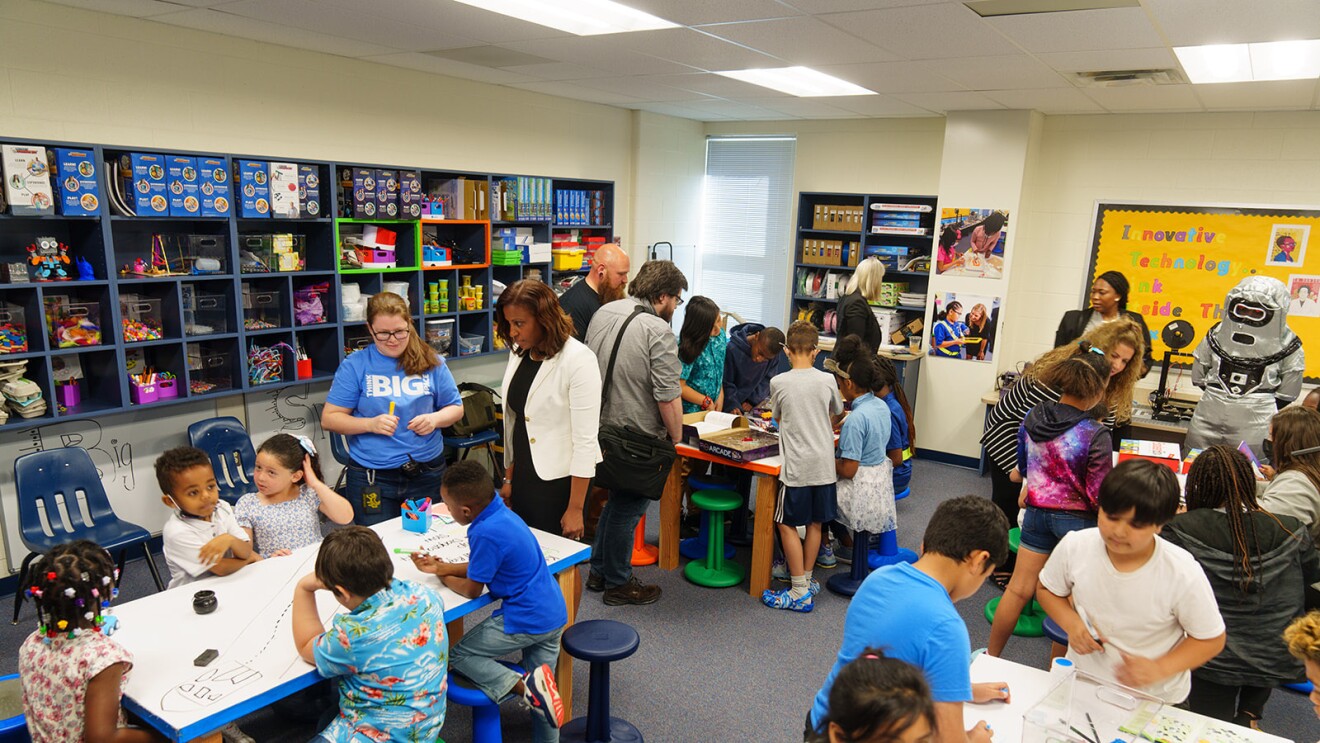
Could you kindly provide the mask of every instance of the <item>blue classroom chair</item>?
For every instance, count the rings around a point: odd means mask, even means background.
[[[140,544],[157,590],[164,590],[164,585],[150,551],[150,534],[142,527],[119,519],[113,511],[94,463],[86,450],[78,446],[24,454],[15,461],[15,483],[18,494],[21,540],[29,552],[21,564],[14,606],[13,624],[17,624],[28,576],[34,560],[54,547],[74,540],[85,539],[95,542],[111,553],[118,551],[118,564],[122,573],[128,548]],[[79,506],[78,492],[83,494],[86,510]]]
[[[232,415],[207,419],[191,424],[187,430],[191,445],[206,452],[210,458],[220,492],[220,497],[232,505],[243,495],[257,492],[253,474],[255,466],[255,452],[251,438],[241,422]]]

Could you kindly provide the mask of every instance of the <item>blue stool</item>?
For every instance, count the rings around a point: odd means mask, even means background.
[[[849,597],[854,595],[870,572],[868,556],[871,534],[867,532],[855,532],[853,538],[851,571],[847,574],[841,573],[830,576],[826,582],[827,588],[837,594]]]
[[[1313,685],[1309,680],[1301,682],[1285,684],[1281,686],[1292,691],[1306,695],[1310,695],[1314,689]]]
[[[894,497],[895,501],[902,500],[910,495],[910,487],[905,488],[900,492],[896,493]]]
[[[448,688],[447,695],[448,701],[472,708],[472,715],[473,743],[502,743],[502,735],[499,703],[492,700],[481,690],[456,683],[456,676],[451,672],[448,678]],[[526,674],[522,668],[511,663],[500,661],[502,664],[521,675]]]
[[[702,511],[699,532],[696,537],[681,539],[679,549],[680,555],[689,560],[705,559],[709,540],[709,513]],[[689,474],[686,481],[695,493],[704,490],[728,490],[736,492],[736,484],[727,479],[704,474]],[[731,559],[735,558],[735,547],[726,540],[724,559]],[[730,533],[737,533],[737,518],[740,510],[743,514],[745,532],[745,507],[734,511],[735,526]]]
[[[0,743],[30,743],[31,739],[26,727],[22,703],[22,692],[20,678],[18,673],[0,677],[0,709],[0,713],[13,711],[17,713],[0,720]]]
[[[588,716],[573,719],[561,728],[559,739],[565,743],[643,743],[643,736],[632,724],[609,715],[609,663],[631,656],[639,648],[640,638],[635,629],[623,623],[611,620],[589,620],[574,624],[562,634],[562,650],[577,658],[590,663]]]
[[[500,435],[493,429],[483,430],[466,437],[453,437],[445,436],[443,442],[446,449],[452,448],[456,454],[456,462],[466,459],[471,449],[481,447],[485,449],[488,460],[496,476],[502,476],[504,470],[496,458],[492,446],[500,442]]]
[[[1062,645],[1067,646],[1069,642],[1068,634],[1051,618],[1047,616],[1043,621],[1042,628],[1045,636],[1054,642]]]
[[[910,550],[898,548],[896,529],[878,534],[878,547],[869,554],[869,567],[873,570],[889,565],[897,564],[901,562],[914,563],[918,558],[917,554]]]

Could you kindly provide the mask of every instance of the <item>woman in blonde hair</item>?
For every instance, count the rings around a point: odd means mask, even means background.
[[[1133,388],[1141,375],[1140,360],[1145,349],[1145,336],[1134,322],[1122,318],[1095,328],[1085,335],[1086,349],[1078,343],[1067,343],[1040,356],[1013,386],[1001,392],[1001,397],[987,417],[981,441],[989,466],[993,490],[992,498],[1013,524],[1017,524],[1020,485],[1011,481],[1008,474],[1021,465],[1017,460],[1017,431],[1030,410],[1043,402],[1058,403],[1060,393],[1040,381],[1051,369],[1067,359],[1090,352],[1087,348],[1093,347],[1104,351],[1110,368],[1103,403],[1108,412],[1103,422],[1110,429],[1126,424],[1130,418]],[[1008,579],[1007,572],[994,575],[995,582],[1002,585]]]
[[[846,286],[845,292],[837,306],[838,327],[836,332],[837,338],[843,338],[851,334],[858,334],[865,344],[874,350],[885,342],[881,328],[870,307],[870,303],[879,302],[886,267],[873,255],[860,262]]]
[[[369,525],[400,516],[403,500],[421,497],[437,498],[444,469],[442,428],[457,422],[463,415],[462,401],[452,374],[434,350],[420,339],[404,298],[385,291],[370,298],[367,308],[367,325],[375,343],[347,357],[336,372],[321,419],[323,429],[351,437],[351,452],[354,463],[347,468],[347,499],[353,504],[355,524]]]

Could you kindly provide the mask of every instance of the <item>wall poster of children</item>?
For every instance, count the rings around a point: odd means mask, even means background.
[[[936,241],[936,272],[940,275],[995,279],[1003,278],[1003,273],[1009,215],[1008,210],[961,208],[943,208],[941,214]]]
[[[1001,301],[999,297],[965,293],[944,292],[935,294],[935,305],[929,342],[931,356],[985,362],[992,362],[994,357],[996,331],[998,326]]]

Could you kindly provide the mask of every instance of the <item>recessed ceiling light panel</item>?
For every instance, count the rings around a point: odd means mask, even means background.
[[[1174,51],[1192,83],[1213,83],[1308,79],[1320,78],[1320,41],[1315,40],[1290,41],[1175,47]]]
[[[799,97],[814,97],[876,95],[874,91],[863,88],[854,84],[812,69],[798,66],[782,68],[717,71],[716,74],[768,88]]]
[[[610,0],[455,0],[464,4],[582,36],[598,35],[679,27],[674,23]]]

